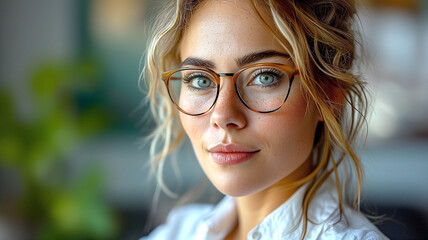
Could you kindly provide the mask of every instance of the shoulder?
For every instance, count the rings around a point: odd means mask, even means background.
[[[173,209],[169,214],[165,224],[160,225],[147,236],[140,239],[141,240],[171,239],[192,239],[195,237],[192,237],[196,232],[205,215],[209,213],[213,208],[213,206],[208,204],[188,204],[190,205],[181,206]]]
[[[388,239],[385,235],[380,232],[375,225],[368,220],[366,216],[350,207],[346,204],[342,204],[342,212],[340,211],[338,197],[334,180],[330,179],[325,182],[325,183],[311,203],[309,218],[315,221],[309,222],[308,229],[309,239],[327,239],[346,240],[350,239],[355,240],[361,239],[374,240],[379,240]]]
[[[327,221],[322,225],[321,238],[318,239],[325,239],[348,240],[348,239],[357,240],[361,239],[368,240],[381,240],[388,239],[385,235],[380,232],[375,225],[368,220],[364,215],[354,210],[348,206],[344,206],[342,217],[338,208]]]

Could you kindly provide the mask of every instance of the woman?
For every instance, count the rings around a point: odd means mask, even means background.
[[[179,143],[185,134],[189,137],[198,160],[206,175],[216,188],[227,196],[216,206],[190,205],[174,209],[170,214],[166,223],[153,231],[146,239],[387,239],[358,211],[362,177],[361,164],[351,145],[360,129],[366,108],[366,100],[363,83],[351,70],[356,50],[354,35],[350,27],[356,10],[353,2],[342,0],[329,1],[217,0],[177,0],[164,6],[157,20],[148,53],[144,72],[149,88],[148,94],[154,115],[159,124],[152,136],[152,163],[160,173],[164,159]],[[354,209],[345,204],[346,176],[339,177],[339,164],[345,172],[347,165],[356,176]]]

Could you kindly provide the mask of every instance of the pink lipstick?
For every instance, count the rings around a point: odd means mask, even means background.
[[[222,165],[233,165],[241,163],[246,161],[250,159],[261,150],[257,150],[248,148],[233,144],[218,144],[208,149],[212,158],[215,163]]]

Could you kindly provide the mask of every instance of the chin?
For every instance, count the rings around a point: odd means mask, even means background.
[[[242,189],[223,189],[217,188],[219,191],[225,195],[233,197],[242,197],[250,195],[247,191],[243,191]]]
[[[216,188],[218,190],[222,193],[229,196],[236,197],[241,197],[251,195],[256,193],[264,189],[264,187],[259,185],[260,184],[252,184],[247,181],[220,181],[218,182],[214,180],[214,181],[210,180]]]

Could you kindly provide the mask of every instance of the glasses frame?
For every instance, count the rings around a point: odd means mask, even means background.
[[[295,76],[299,74],[298,68],[287,65],[275,63],[257,63],[240,68],[237,72],[233,73],[218,73],[210,69],[201,67],[184,67],[165,72],[161,74],[161,78],[165,84],[169,95],[170,99],[176,108],[183,113],[192,116],[199,116],[204,114],[210,111],[215,105],[219,95],[220,89],[220,83],[221,77],[232,77],[236,93],[241,101],[246,107],[252,111],[259,113],[268,113],[275,112],[283,106],[287,99],[291,90],[291,86]],[[250,68],[257,67],[263,67],[266,66],[270,66],[279,68],[285,71],[290,79],[289,86],[286,97],[280,106],[272,110],[268,111],[262,111],[256,110],[250,107],[244,100],[238,90],[236,83],[239,75],[244,71]],[[183,70],[202,70],[212,74],[216,81],[217,87],[217,91],[216,96],[212,105],[204,112],[195,114],[189,113],[179,107],[177,103],[173,99],[170,92],[169,87],[169,82],[173,74]]]

